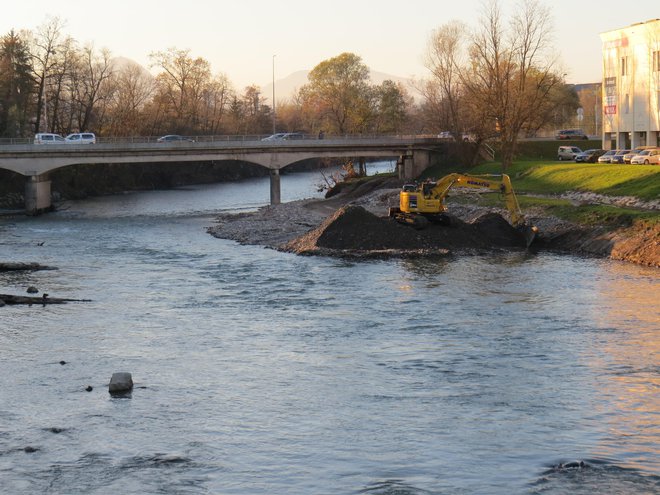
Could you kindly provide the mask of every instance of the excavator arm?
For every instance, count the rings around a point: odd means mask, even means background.
[[[511,224],[525,234],[529,247],[538,229],[532,226],[527,226],[511,183],[510,177],[506,174],[498,175],[473,175],[453,173],[443,177],[437,181],[427,181],[418,185],[405,185],[400,194],[400,207],[390,211],[390,215],[402,222],[412,225],[417,228],[424,228],[430,220],[442,223],[447,223],[445,212],[447,211],[445,200],[450,190],[454,188],[464,188],[487,189],[500,192],[511,218]]]

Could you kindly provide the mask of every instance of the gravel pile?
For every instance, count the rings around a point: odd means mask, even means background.
[[[315,229],[285,244],[281,249],[299,254],[347,254],[356,255],[361,253],[368,256],[376,252],[380,255],[387,253],[394,255],[433,253],[447,253],[451,251],[467,251],[503,248],[512,249],[525,247],[524,236],[497,213],[486,213],[477,218],[471,224],[454,217],[451,226],[432,225],[422,230],[417,230],[388,218],[379,217],[356,205],[348,205],[341,208]]]

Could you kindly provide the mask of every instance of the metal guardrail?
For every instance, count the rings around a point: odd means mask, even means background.
[[[372,134],[356,134],[336,135],[326,134],[321,138],[312,134],[304,135],[300,138],[288,140],[276,140],[268,141],[269,144],[282,143],[290,144],[298,141],[321,140],[344,140],[393,139],[437,139],[437,135],[427,134],[404,134],[394,135]],[[259,134],[261,135],[185,135],[184,138],[197,142],[210,143],[233,142],[254,142],[261,141],[270,135]],[[97,143],[108,144],[140,144],[157,143],[160,136],[131,136],[105,137],[96,135],[96,139]],[[34,144],[33,138],[0,138],[0,145],[29,145]],[[170,141],[169,144],[176,143],[178,141]],[[42,146],[52,146],[54,145],[48,144]]]

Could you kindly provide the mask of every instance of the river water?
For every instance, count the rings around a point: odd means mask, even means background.
[[[434,260],[351,261],[294,255],[211,237],[205,231],[218,211],[252,209],[268,201],[268,178],[166,191],[133,193],[70,203],[56,213],[33,218],[0,218],[0,261],[38,261],[60,269],[27,273],[0,273],[0,293],[24,294],[30,284],[54,297],[87,298],[91,302],[0,308],[0,494],[594,494],[658,494],[660,490],[660,280],[657,270],[617,262],[551,254],[498,254]],[[313,196],[318,178],[313,172],[282,176],[283,201]],[[130,371],[136,386],[130,397],[111,398],[106,387],[113,372]]]

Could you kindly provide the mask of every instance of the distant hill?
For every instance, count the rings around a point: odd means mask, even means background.
[[[310,71],[304,70],[295,72],[284,78],[275,80],[275,101],[290,100],[295,93],[304,85],[308,83],[308,75]],[[418,91],[413,87],[413,80],[376,71],[370,71],[370,77],[372,84],[382,84],[383,81],[390,80],[396,83],[401,83],[404,87],[415,100],[418,100],[421,96]],[[272,82],[261,86],[261,94],[270,105],[272,98]]]

